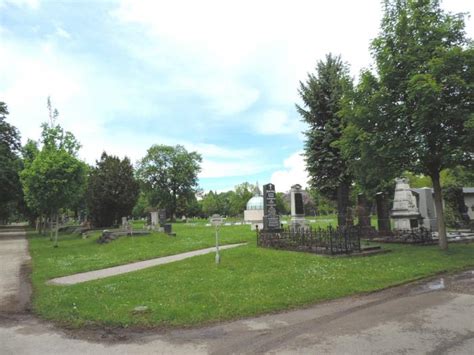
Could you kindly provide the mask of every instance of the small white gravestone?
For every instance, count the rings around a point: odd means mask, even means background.
[[[215,226],[216,246],[216,255],[215,260],[216,264],[219,264],[220,262],[219,245],[219,226],[222,225],[223,221],[223,219],[220,215],[216,214],[215,214],[211,216],[210,220],[211,224]]]
[[[155,229],[158,225],[159,227],[159,215],[158,211],[152,211],[154,212],[150,212],[151,218],[151,223],[152,229]]]

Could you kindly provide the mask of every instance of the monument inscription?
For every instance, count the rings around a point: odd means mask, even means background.
[[[302,193],[297,192],[294,194],[295,202],[295,209],[296,215],[304,215],[304,206]]]
[[[275,186],[270,183],[263,186],[264,204],[264,229],[269,230],[276,229],[280,229],[280,219],[276,209],[276,197]]]

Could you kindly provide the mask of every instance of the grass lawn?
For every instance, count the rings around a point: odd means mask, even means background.
[[[363,258],[331,258],[305,253],[270,250],[256,247],[255,236],[248,226],[222,227],[221,238],[224,243],[248,241],[249,245],[223,251],[221,265],[215,266],[213,253],[128,274],[71,286],[49,286],[44,283],[50,278],[127,262],[209,246],[214,244],[213,228],[177,224],[173,226],[178,235],[175,239],[160,234],[149,237],[123,238],[106,245],[95,244],[96,237],[85,240],[70,236],[63,236],[58,249],[53,249],[47,238],[30,236],[30,250],[33,260],[34,310],[42,317],[73,326],[92,325],[153,327],[158,326],[186,326],[255,315],[267,312],[286,309],[349,295],[376,290],[444,271],[453,271],[474,265],[474,244],[464,245],[450,245],[449,252],[441,252],[436,246],[424,247],[393,245],[386,246],[394,252]],[[136,315],[132,310],[138,306],[148,306],[148,311]]]

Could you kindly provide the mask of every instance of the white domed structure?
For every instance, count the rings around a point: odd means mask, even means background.
[[[246,209],[244,212],[244,218],[245,222],[251,224],[251,230],[255,230],[257,226],[261,230],[263,227],[264,205],[263,196],[255,195],[247,203]]]
[[[254,196],[248,201],[246,206],[246,210],[263,210],[264,208],[264,203],[263,196]]]

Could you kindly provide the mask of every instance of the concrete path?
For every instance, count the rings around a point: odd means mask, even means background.
[[[119,329],[64,330],[28,315],[11,316],[0,316],[0,354],[141,354],[366,354],[473,354],[474,345],[474,270],[394,288],[358,297],[349,297],[293,311],[225,323],[194,329],[152,331]]]
[[[87,272],[56,278],[48,281],[48,284],[61,285],[71,285],[84,282],[108,277],[118,275],[135,271],[155,266],[169,263],[182,260],[196,256],[215,252],[215,247],[203,249],[164,257],[162,257],[134,263]],[[225,245],[218,247],[222,250],[238,247],[247,244],[245,243],[241,243],[237,244]]]
[[[4,227],[0,228],[0,312],[5,313],[15,313],[24,311],[28,306],[31,292],[29,282],[25,280],[28,276],[30,259],[28,251],[25,229],[17,227]]]

